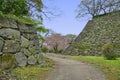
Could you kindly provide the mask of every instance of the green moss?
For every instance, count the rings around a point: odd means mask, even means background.
[[[3,54],[1,57],[1,69],[4,69],[2,70],[7,69],[11,69],[15,67],[16,65],[16,61],[13,54]]]
[[[3,14],[0,10],[0,16],[4,16],[11,19],[14,19],[20,22],[27,24],[33,25],[37,25],[37,22],[33,19],[29,17],[25,16],[25,17],[13,15],[14,14]]]

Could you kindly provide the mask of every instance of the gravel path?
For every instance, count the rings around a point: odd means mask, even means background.
[[[55,68],[54,70],[46,80],[106,80],[104,74],[103,76],[102,72],[91,66],[84,63],[82,63],[78,61],[68,59],[56,56],[51,55],[47,55],[45,56],[53,60],[54,62],[55,60]]]

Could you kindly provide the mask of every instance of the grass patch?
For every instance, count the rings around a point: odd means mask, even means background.
[[[120,80],[120,58],[116,60],[107,60],[102,57],[88,56],[68,56],[72,59],[77,60],[87,63],[88,63],[98,68],[104,72],[108,80]]]
[[[15,80],[44,80],[52,70],[53,62],[49,59],[46,58],[45,61],[46,59],[46,65],[42,67],[36,66],[30,66],[22,68],[17,68],[12,71],[12,74],[16,76],[18,78]]]
[[[13,14],[3,14],[0,10],[0,16],[4,16],[8,18],[14,19],[25,24],[36,25],[39,23],[37,22],[33,19],[28,16],[29,17],[25,16],[24,17],[20,16],[17,16]]]

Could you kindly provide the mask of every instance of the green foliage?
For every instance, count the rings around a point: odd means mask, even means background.
[[[34,6],[34,7],[38,12],[42,12],[41,11],[43,7],[43,5],[42,0],[26,0],[30,8],[31,6],[32,8]],[[30,2],[34,3],[34,5],[32,7],[32,3],[31,5]]]
[[[28,7],[25,0],[0,0],[0,11],[1,11],[5,14],[13,14],[18,16],[19,14],[19,16],[22,15],[27,15],[29,11],[28,8]]]
[[[0,0],[0,15],[3,14],[5,14],[9,16],[7,17],[11,17],[16,19],[28,24],[36,24],[36,20],[31,19],[33,18],[38,18],[36,19],[40,22],[42,22],[42,18],[40,12],[42,11],[43,3],[42,5],[42,0]]]
[[[24,17],[20,16],[22,17],[18,16],[17,16],[13,14],[4,15],[7,16],[5,17],[12,18],[26,24],[35,25],[37,25],[37,22],[33,19],[27,16]]]
[[[44,28],[46,27],[40,26],[38,28],[37,26],[37,31],[43,33],[49,32],[48,31],[48,29]]]
[[[104,44],[102,48],[102,51],[105,58],[109,60],[114,60],[118,57],[117,56],[114,52],[114,49],[112,43],[108,42],[109,43]]]
[[[54,53],[54,50],[53,49],[49,49],[49,53]]]
[[[48,48],[44,46],[43,46],[41,50],[43,51],[41,52],[47,53],[48,52]]]
[[[50,31],[43,26],[37,26],[38,37],[41,42],[43,43],[45,40],[43,36],[43,34],[49,33],[47,32]]]

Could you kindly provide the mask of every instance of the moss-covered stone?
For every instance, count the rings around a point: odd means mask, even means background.
[[[7,28],[9,29],[0,29],[0,36],[6,39],[19,40],[20,40],[20,32],[17,30],[11,29]]]
[[[37,61],[37,60],[33,55],[29,57],[28,58],[28,64],[33,65],[35,65]]]
[[[37,34],[36,27],[33,27],[35,26],[31,24],[27,24],[25,23],[19,22],[19,20],[14,19],[9,16],[4,16],[0,15],[0,68],[6,69],[10,67],[11,67],[13,61],[13,63],[14,63],[13,59],[14,61],[15,59],[17,66],[24,67],[28,65],[28,64],[32,65],[36,64],[34,65],[38,64],[38,58],[36,59],[35,55],[39,53],[40,53],[39,42],[39,40]],[[40,57],[39,60],[40,62]],[[1,77],[0,79],[1,80]]]
[[[13,19],[8,18],[3,16],[0,16],[0,24],[1,28],[16,28],[14,29],[18,28],[17,25],[16,21]]]
[[[0,53],[2,51],[4,42],[4,39],[0,37]]]
[[[22,47],[21,52],[27,56],[28,57],[32,55],[32,53],[28,51],[28,49],[23,48]]]
[[[11,69],[15,67],[16,65],[16,61],[14,55],[13,55],[9,53],[7,53],[3,54],[0,58],[2,59],[0,59],[1,61],[0,60],[1,64],[1,69]]]
[[[21,37],[21,47],[24,48],[28,48],[30,44],[29,40],[22,36]]]
[[[14,53],[20,51],[20,42],[13,40],[5,40],[5,43],[3,48],[3,52],[9,52]]]
[[[36,54],[35,57],[38,63],[41,64],[42,64],[44,60],[44,56],[41,54]]]
[[[25,67],[27,64],[27,57],[21,52],[17,53],[16,52],[15,57],[16,61],[18,65],[18,66]]]

